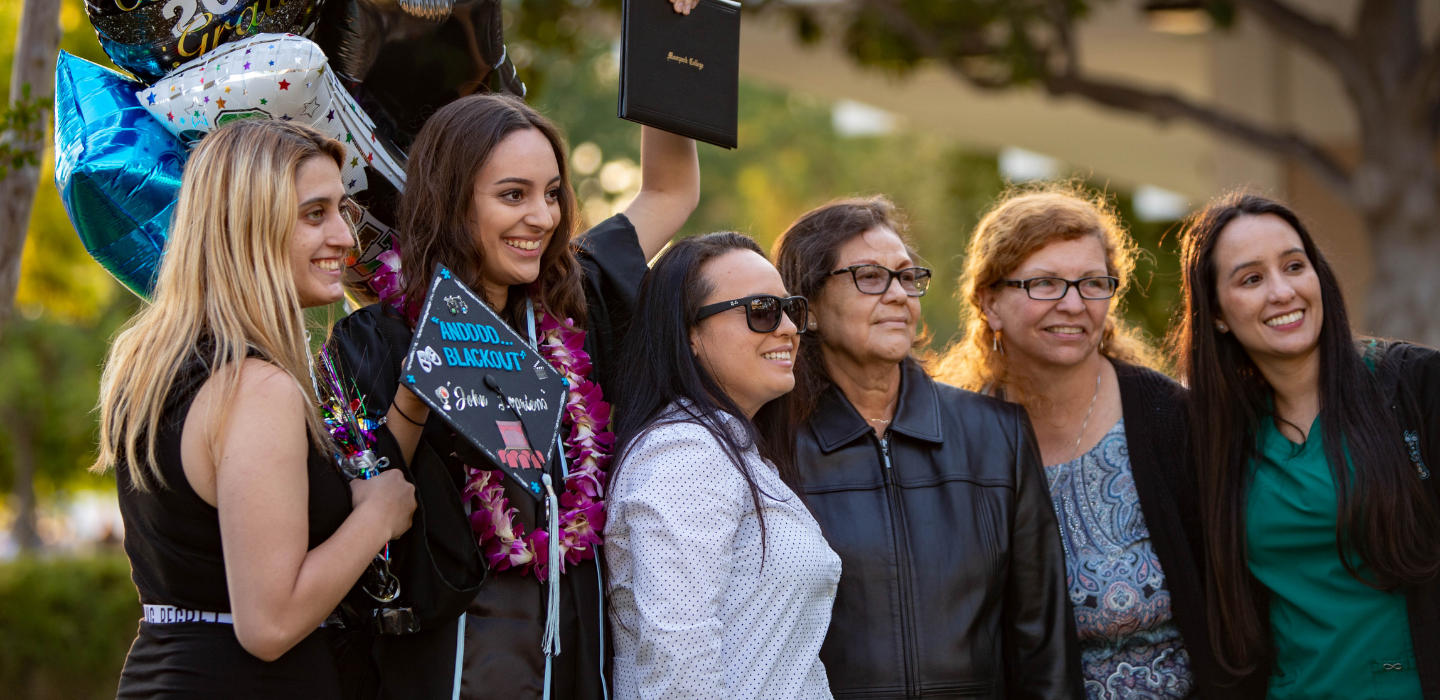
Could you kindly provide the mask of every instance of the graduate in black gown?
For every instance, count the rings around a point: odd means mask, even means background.
[[[560,427],[567,459],[552,459],[547,466],[560,494],[563,556],[556,607],[552,610],[546,556],[549,539],[542,503],[496,472],[486,458],[425,409],[402,406],[404,416],[383,428],[398,437],[420,436],[411,472],[423,494],[451,490],[453,502],[420,501],[432,527],[464,508],[474,526],[468,533],[477,548],[429,537],[428,556],[447,561],[483,557],[491,571],[463,617],[410,634],[376,636],[374,644],[382,698],[450,698],[458,682],[461,698],[605,698],[609,659],[597,538],[603,526],[603,476],[613,445],[605,396],[625,329],[647,264],[679,230],[699,201],[699,168],[693,140],[642,127],[642,183],[636,198],[621,212],[577,236],[580,216],[566,165],[567,148],[555,125],[516,98],[477,94],[446,105],[429,118],[410,150],[398,225],[402,281],[386,301],[361,309],[335,324],[330,341],[343,372],[366,397],[367,410],[382,412],[400,384],[399,368],[432,275],[443,264],[493,307],[519,334],[535,336],[545,357],[571,382],[571,401]],[[548,622],[558,628],[559,654],[541,651]]]
[[[115,467],[127,551],[145,614],[118,683],[119,698],[288,698],[331,700],[350,693],[331,649],[336,636],[357,620],[336,610],[383,546],[410,528],[415,489],[395,470],[346,484],[312,392],[303,308],[333,304],[342,297],[343,260],[354,245],[353,210],[340,180],[343,145],[293,121],[242,121],[208,134],[187,163],[171,234],[150,305],[141,309],[113,346],[101,380],[99,469]],[[403,460],[415,445],[392,449]]]

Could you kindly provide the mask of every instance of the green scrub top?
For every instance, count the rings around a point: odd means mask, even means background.
[[[1247,498],[1246,519],[1249,570],[1269,591],[1270,620],[1277,656],[1267,695],[1271,700],[1409,700],[1422,698],[1403,591],[1387,592],[1374,589],[1355,579],[1343,566],[1336,545],[1337,502],[1333,477],[1324,451],[1321,418],[1317,416],[1304,444],[1294,444],[1278,430],[1272,417],[1265,418],[1257,437],[1258,453]]]

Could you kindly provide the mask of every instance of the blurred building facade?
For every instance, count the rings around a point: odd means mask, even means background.
[[[1055,159],[1061,176],[1078,175],[1119,188],[1177,193],[1194,209],[1215,195],[1242,186],[1287,200],[1302,214],[1343,280],[1352,314],[1361,315],[1373,269],[1369,239],[1358,215],[1298,165],[1180,120],[1163,124],[1152,117],[1099,106],[1079,98],[1052,98],[1038,88],[995,92],[976,89],[938,67],[924,67],[903,79],[859,67],[844,54],[833,31],[815,45],[803,45],[783,14],[747,15],[742,28],[741,71],[748,78],[834,100],[851,100],[890,112],[911,126],[940,134],[973,148],[995,152],[1017,149]],[[1337,78],[1319,59],[1269,31],[1258,19],[1240,12],[1231,28],[1213,28],[1202,14],[1146,12],[1143,1],[1093,2],[1090,16],[1078,23],[1082,63],[1092,75],[1121,79],[1145,88],[1168,91],[1280,130],[1293,130],[1346,159],[1357,152],[1356,116]],[[1345,30],[1351,29],[1358,0],[1284,0],[1288,4]],[[1440,27],[1440,0],[1422,0],[1426,27]]]

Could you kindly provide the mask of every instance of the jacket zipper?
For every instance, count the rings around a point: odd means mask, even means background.
[[[912,641],[913,632],[910,628],[911,612],[908,540],[905,536],[903,510],[898,484],[895,479],[890,451],[889,430],[879,440],[885,469],[886,492],[890,502],[890,513],[899,578],[899,597],[901,609],[900,620],[904,668],[905,698],[915,697],[918,693],[914,679],[914,670],[916,665],[914,645]]]

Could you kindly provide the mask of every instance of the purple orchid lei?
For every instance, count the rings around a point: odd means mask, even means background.
[[[559,516],[561,569],[595,557],[605,520],[603,497],[605,474],[616,438],[608,431],[611,410],[600,387],[588,379],[592,366],[588,354],[582,349],[586,333],[575,329],[571,318],[560,323],[540,307],[537,328],[539,351],[566,378],[569,391],[565,415],[571,428],[565,441],[569,470],[564,492],[559,498],[561,509]],[[515,509],[510,508],[502,487],[503,473],[498,470],[469,468],[464,497],[475,499],[478,506],[472,511],[471,523],[490,566],[497,570],[520,567],[533,572],[540,581],[546,581],[550,573],[544,556],[551,534],[539,528],[527,535],[522,525],[514,521]]]
[[[397,248],[383,252],[376,259],[381,264],[367,283],[381,302],[403,311],[412,321],[420,314],[418,305],[406,306],[402,291],[401,259]]]
[[[560,569],[595,557],[605,523],[604,498],[605,469],[612,458],[615,437],[609,430],[611,410],[599,385],[588,380],[593,364],[583,348],[586,333],[575,328],[573,319],[557,320],[536,302],[538,350],[565,379],[569,388],[565,418],[571,430],[565,441],[569,470],[560,499]],[[503,490],[503,471],[470,467],[463,497],[474,502],[470,523],[489,565],[497,571],[515,568],[533,572],[540,581],[548,580],[547,550],[551,534],[540,528],[527,534],[522,524],[515,522],[516,509],[510,507]],[[401,293],[400,258],[393,250],[379,256],[381,267],[368,283],[383,302],[410,312]]]

